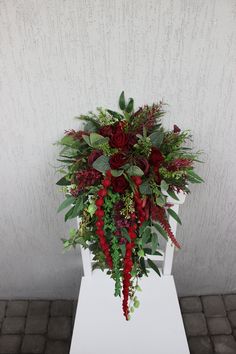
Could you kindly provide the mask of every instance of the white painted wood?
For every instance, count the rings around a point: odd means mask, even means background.
[[[120,299],[113,296],[114,288],[113,282],[102,272],[97,270],[92,278],[83,276],[76,315],[72,340],[70,354],[157,354],[189,354],[188,347],[179,306],[173,276],[159,278],[152,271],[149,278],[143,278],[140,283],[141,287],[143,291],[137,294],[140,301],[140,306],[132,316],[131,320],[127,322],[123,317],[121,303]]]

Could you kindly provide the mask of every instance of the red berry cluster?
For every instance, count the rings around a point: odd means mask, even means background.
[[[161,225],[168,235],[173,244],[178,248],[181,248],[180,245],[176,239],[172,231],[169,223],[166,217],[165,211],[164,208],[159,207],[158,206],[156,210],[157,216],[157,218]]]
[[[133,266],[132,255],[132,250],[135,244],[134,243],[135,237],[136,239],[136,234],[135,230],[137,229],[137,225],[133,223],[128,229],[128,233],[130,237],[131,241],[126,243],[126,251],[124,260],[123,279],[123,292],[122,290],[123,296],[123,304],[122,304],[124,316],[125,316],[126,320],[128,320],[129,310],[128,303],[129,297],[129,293],[131,282],[131,271]],[[135,219],[135,214],[133,214],[133,218]]]
[[[108,266],[112,269],[113,264],[112,259],[110,252],[109,246],[105,237],[105,233],[103,229],[104,223],[103,219],[104,213],[104,211],[102,207],[104,203],[104,198],[107,194],[107,188],[110,186],[111,182],[111,175],[109,170],[106,175],[102,182],[103,188],[100,189],[97,194],[98,194],[99,198],[97,199],[95,203],[97,207],[95,214],[97,216],[96,227],[96,233],[99,238],[100,245],[105,255]]]

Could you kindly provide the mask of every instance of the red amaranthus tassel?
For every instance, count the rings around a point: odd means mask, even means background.
[[[134,224],[128,228],[128,233],[130,237],[131,241],[132,242],[127,242],[126,247],[126,251],[124,260],[123,279],[123,305],[122,303],[123,311],[124,315],[127,321],[129,318],[129,308],[128,304],[129,298],[129,294],[131,282],[131,271],[133,266],[132,255],[132,250],[134,246],[134,239],[136,238],[136,234],[135,231],[137,227],[136,224]]]
[[[178,248],[180,248],[180,245],[176,239],[172,231],[168,221],[166,217],[165,210],[165,209],[158,206],[157,205],[155,212],[156,210],[156,216],[158,220],[168,235],[173,244]]]
[[[97,209],[95,213],[97,217],[96,225],[97,229],[96,230],[96,234],[98,235],[101,248],[103,251],[105,255],[106,261],[108,266],[112,269],[113,265],[112,258],[110,252],[109,246],[105,237],[105,233],[103,229],[104,223],[103,219],[104,213],[104,211],[102,207],[104,203],[104,198],[107,194],[107,189],[110,185],[111,184],[110,179],[111,176],[108,172],[105,178],[102,182],[104,188],[102,188],[98,191],[98,195],[99,197],[96,201],[96,203]]]

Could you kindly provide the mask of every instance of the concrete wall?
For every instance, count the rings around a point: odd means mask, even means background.
[[[146,0],[96,0],[0,0],[0,140],[1,144],[0,163],[1,168],[0,181],[0,297],[73,297],[77,295],[81,273],[81,260],[76,252],[63,254],[60,238],[66,236],[69,226],[64,224],[63,215],[56,215],[56,209],[63,198],[55,187],[56,177],[54,170],[57,148],[52,145],[63,133],[64,129],[79,127],[73,117],[101,105],[116,108],[117,98],[122,89],[140,105],[162,98],[169,103],[165,125],[169,126],[175,123],[184,128],[190,128],[195,136],[195,147],[205,149],[205,165],[199,166],[198,171],[206,180],[205,185],[193,187],[192,192],[181,211],[183,226],[177,234],[184,248],[175,256],[174,273],[179,293],[183,295],[201,293],[228,292],[236,289],[235,184],[236,167],[235,160],[236,137],[235,109],[236,29],[236,2],[232,0]]]

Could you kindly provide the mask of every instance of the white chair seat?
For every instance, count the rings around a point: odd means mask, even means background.
[[[92,277],[83,277],[82,279],[77,310],[76,314],[70,354],[184,354],[189,354],[189,351],[176,292],[173,276],[170,275],[159,278],[156,274],[151,271],[148,278],[144,277],[139,283],[143,291],[136,293],[140,301],[140,307],[133,313],[130,321],[126,321],[122,313],[121,299],[113,297],[114,287],[114,281],[99,270],[93,272]]]

